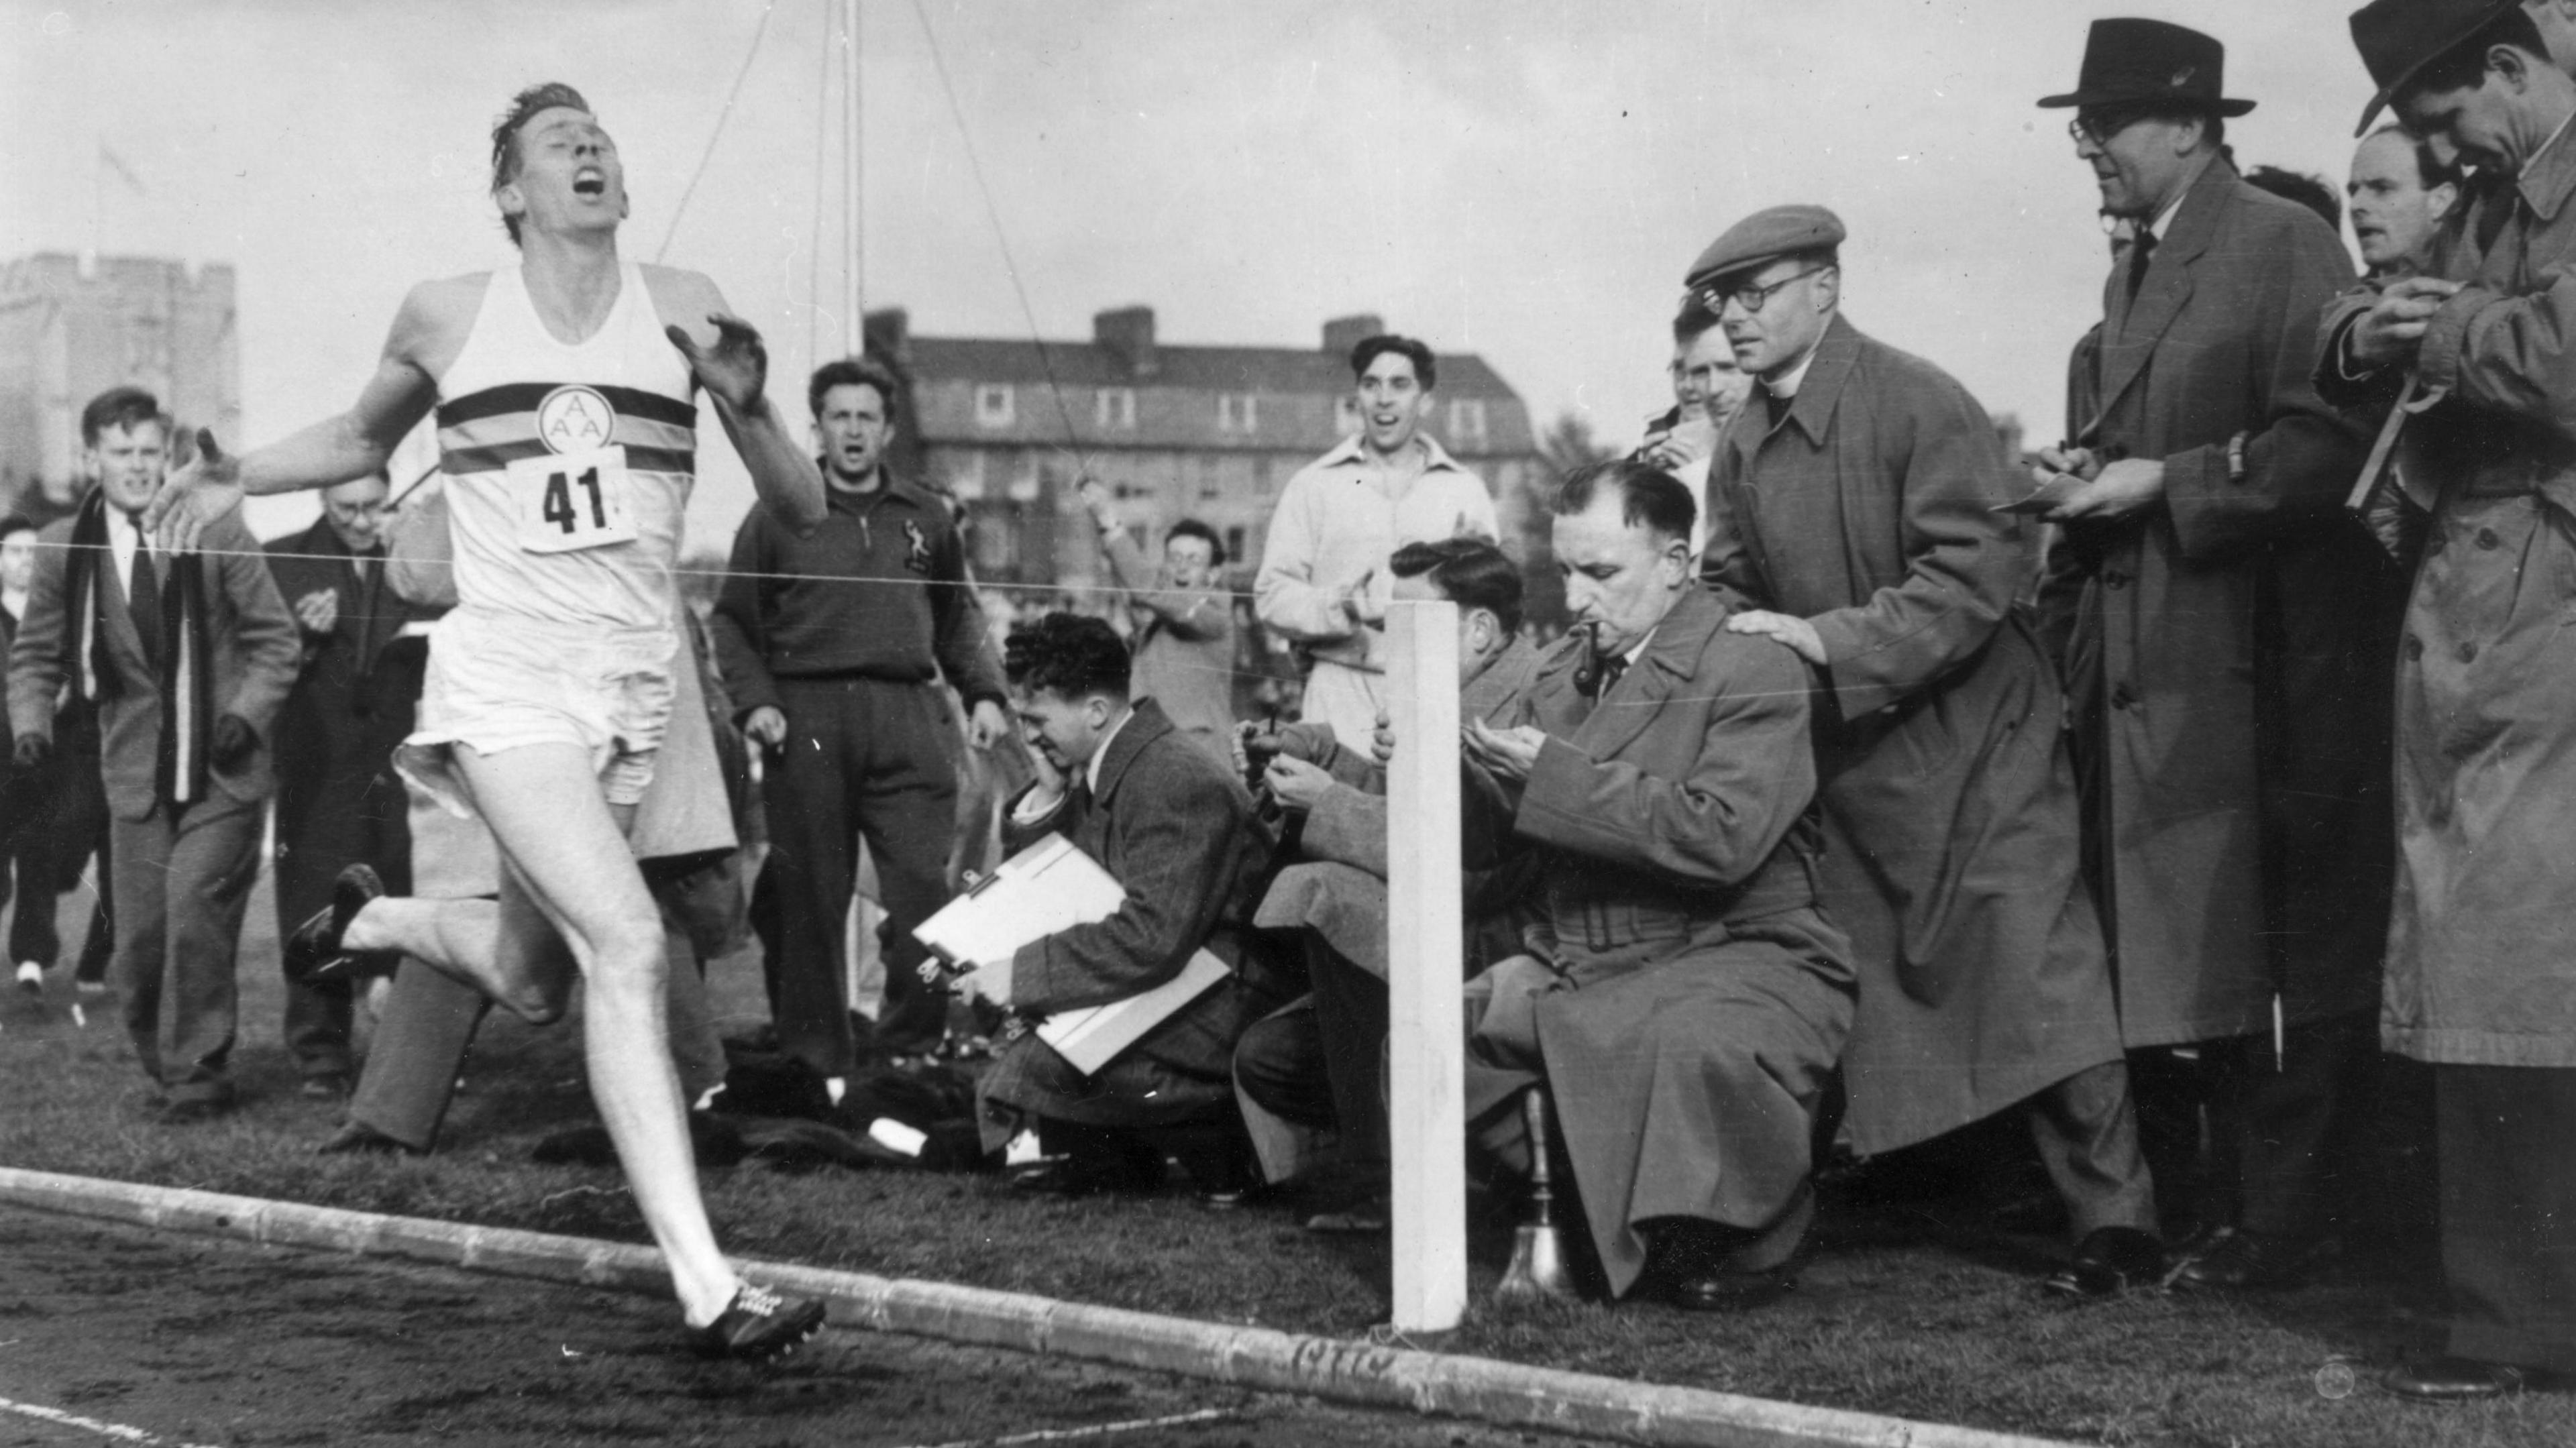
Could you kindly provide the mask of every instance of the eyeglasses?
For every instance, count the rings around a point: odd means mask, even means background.
[[[2149,113],[2141,111],[2106,110],[2088,113],[2080,112],[2068,123],[2067,131],[2071,140],[2080,146],[2089,142],[2098,148],[2129,127],[2147,118]]]
[[[1722,289],[1713,286],[1696,288],[1694,294],[1698,301],[1712,313],[1721,313],[1727,302],[1732,301],[1749,314],[1760,313],[1771,297],[1791,283],[1817,274],[1830,268],[1818,266],[1788,276],[1766,285],[1748,285]]]

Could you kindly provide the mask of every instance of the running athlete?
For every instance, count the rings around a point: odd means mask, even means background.
[[[624,842],[671,709],[679,606],[673,574],[694,466],[695,391],[703,387],[770,512],[801,532],[824,516],[822,480],[765,399],[765,349],[702,274],[622,261],[616,233],[629,208],[620,157],[585,100],[567,85],[525,89],[494,129],[492,194],[521,259],[515,267],[419,285],[404,300],[375,373],[351,410],[238,459],[222,457],[202,433],[199,460],[175,475],[149,517],[167,546],[185,550],[244,497],[330,486],[380,470],[398,441],[435,405],[461,603],[436,625],[418,729],[402,751],[408,773],[485,819],[507,865],[497,902],[388,898],[363,865],[344,872],[332,905],[289,940],[289,967],[333,972],[360,957],[401,951],[472,984],[531,1021],[561,1014],[577,967],[588,983],[584,1050],[594,1095],[700,1347],[725,1356],[762,1359],[793,1348],[819,1329],[825,1310],[742,1282],[719,1250],[704,1209],[665,1027],[661,917]]]

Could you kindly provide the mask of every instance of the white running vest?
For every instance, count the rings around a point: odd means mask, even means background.
[[[678,614],[673,570],[694,475],[695,384],[687,363],[665,335],[638,265],[626,262],[614,308],[594,335],[576,346],[556,341],[536,315],[518,265],[493,271],[466,345],[439,382],[437,418],[454,546],[454,574],[462,610],[493,618],[596,629],[668,630]]]

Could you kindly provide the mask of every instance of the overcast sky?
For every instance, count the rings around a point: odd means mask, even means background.
[[[862,22],[866,304],[906,306],[924,334],[1026,337],[1005,243],[1043,336],[1085,339],[1095,310],[1150,303],[1167,342],[1304,345],[1327,316],[1370,310],[1443,350],[1480,352],[1545,420],[1570,408],[1619,441],[1664,403],[1665,325],[1689,259],[1733,219],[1775,202],[1821,201],[1847,221],[1845,313],[1862,329],[1931,358],[2045,439],[2060,430],[2065,351],[2095,315],[2106,254],[2089,175],[2039,95],[2072,88],[2089,17],[2142,13],[2196,25],[2228,44],[2227,90],[2261,103],[2230,132],[2240,158],[2342,177],[2367,83],[2344,28],[2353,0],[2186,0],[2100,11],[2062,0],[1670,0],[1666,3],[1074,3],[866,0]],[[818,152],[833,0],[780,0],[697,193],[678,210],[765,8],[754,0],[452,0],[415,4],[264,0],[0,0],[0,257],[85,247],[231,263],[238,269],[246,440],[253,445],[348,405],[407,286],[507,258],[486,192],[488,124],[519,86],[559,78],[584,89],[621,146],[635,203],[627,254],[705,270],[772,339],[774,393],[799,416],[813,334],[838,351],[840,142]],[[695,544],[719,547],[749,496],[730,457],[706,462]],[[963,135],[930,62],[933,35],[957,92]],[[98,184],[102,143],[142,182]],[[991,188],[998,235],[967,163],[969,138]],[[819,197],[826,262],[809,266]]]

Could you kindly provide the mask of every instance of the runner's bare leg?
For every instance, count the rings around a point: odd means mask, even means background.
[[[503,855],[498,899],[381,896],[352,918],[341,940],[346,948],[365,951],[395,950],[476,990],[533,1025],[549,1024],[565,1013],[580,966],[510,859]],[[622,834],[631,826],[632,807],[611,806],[612,814]]]
[[[477,934],[455,900],[418,913],[386,907],[427,902],[376,901],[352,921],[346,943],[357,948],[398,948],[415,954],[448,938],[468,947],[467,956],[433,962],[496,993],[505,1003],[539,987],[553,938],[559,934],[586,979],[585,1051],[593,1093],[644,1218],[665,1256],[688,1323],[701,1327],[722,1313],[740,1283],[715,1242],[699,1191],[681,1091],[669,1051],[662,916],[631,856],[621,821],[604,801],[587,750],[568,744],[543,744],[484,755],[458,745],[452,754],[506,862],[501,901],[480,914],[494,923],[487,938]],[[491,939],[490,955],[472,952],[477,938]]]

